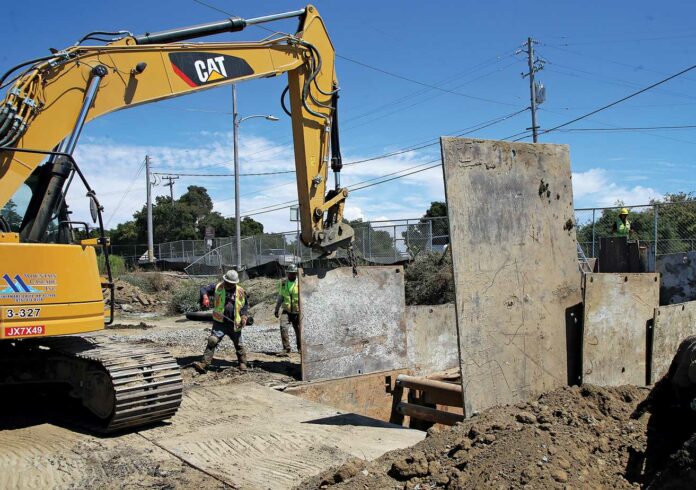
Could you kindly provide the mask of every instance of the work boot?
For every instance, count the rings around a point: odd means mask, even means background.
[[[200,361],[196,361],[191,364],[191,365],[198,373],[202,374],[206,374],[208,365],[207,363]]]
[[[239,362],[239,370],[243,372],[246,372],[248,370],[247,365],[245,362]]]
[[[247,371],[247,353],[245,348],[241,347],[236,353],[237,354],[239,369],[241,371]]]

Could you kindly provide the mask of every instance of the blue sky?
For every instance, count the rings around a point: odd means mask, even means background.
[[[696,63],[696,3],[689,1],[607,1],[369,2],[318,1],[314,3],[324,18],[338,54],[374,68],[339,57],[336,68],[342,89],[340,110],[344,161],[360,160],[459,132],[529,106],[527,81],[519,75],[526,70],[525,54],[514,54],[529,35],[540,41],[535,50],[547,63],[537,77],[547,87],[547,102],[541,106],[538,117],[542,129],[554,126],[617,99]],[[90,123],[84,130],[77,157],[105,205],[110,226],[127,219],[144,203],[144,175],[136,175],[146,154],[152,155],[156,171],[225,172],[232,170],[231,89],[227,86],[197,94],[111,114]],[[570,144],[576,207],[610,205],[620,198],[627,204],[641,204],[664,193],[696,189],[696,129],[678,130],[595,132],[556,132],[540,137],[541,142]],[[221,19],[224,15],[193,0],[97,2],[82,0],[62,1],[29,1],[5,5],[0,69],[69,45],[90,30],[128,30],[136,34]],[[285,77],[247,82],[238,86],[239,114],[275,114],[281,121],[250,120],[241,125],[240,148],[242,173],[293,169],[290,122],[278,104]],[[606,111],[579,122],[568,128],[635,127],[696,124],[696,70]],[[351,194],[347,210],[349,218],[384,219],[420,217],[431,201],[445,198],[441,170],[436,168]],[[243,178],[241,207],[243,214],[296,197],[293,175]],[[344,168],[343,181],[347,185],[424,164],[440,157],[438,144],[427,148]],[[180,178],[174,187],[177,196],[191,183],[208,187],[217,209],[227,216],[233,213],[233,178]],[[204,0],[217,7],[246,18],[297,9],[304,4],[288,1],[265,2]],[[499,140],[531,126],[528,111],[471,135]],[[287,209],[253,216],[273,231],[294,230]],[[251,26],[245,32],[216,36],[210,40],[255,40],[269,33]],[[295,21],[266,25],[282,31],[294,31]],[[80,217],[87,209],[75,192],[73,210]],[[459,94],[434,89],[377,71],[381,70]],[[154,192],[165,195],[169,188],[159,185]]]

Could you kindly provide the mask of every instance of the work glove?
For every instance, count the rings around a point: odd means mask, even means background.
[[[242,316],[240,322],[240,328],[242,328],[246,326],[247,322],[247,316]]]
[[[210,301],[208,296],[207,295],[203,295],[202,301],[202,305],[204,308],[208,308],[210,305]]]
[[[274,314],[275,318],[279,318],[279,310],[276,309],[274,312]]]

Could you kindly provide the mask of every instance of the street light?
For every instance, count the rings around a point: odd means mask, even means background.
[[[235,213],[236,237],[237,269],[240,273],[242,266],[241,249],[241,227],[240,204],[240,178],[238,152],[238,129],[240,124],[248,119],[257,118],[263,118],[269,121],[279,121],[279,118],[272,115],[252,115],[244,117],[240,119],[237,112],[236,91],[236,85],[232,84],[233,104],[233,129],[234,151],[234,164],[235,186]]]

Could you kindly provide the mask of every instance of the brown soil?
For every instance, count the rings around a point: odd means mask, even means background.
[[[426,439],[412,448],[390,452],[371,463],[358,465],[354,463],[326,472],[305,482],[300,488],[393,488],[416,489],[438,488],[459,489],[493,488],[693,488],[696,483],[696,436],[684,442],[692,432],[670,412],[666,415],[643,413],[630,416],[649,391],[636,387],[603,388],[587,385],[582,387],[563,388],[541,395],[537,401],[513,406],[494,407],[456,426],[440,431],[431,428]]]

